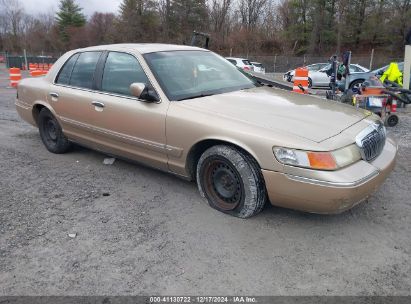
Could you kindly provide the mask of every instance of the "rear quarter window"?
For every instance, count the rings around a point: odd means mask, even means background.
[[[56,81],[57,82],[55,83],[68,85],[70,81],[70,77],[74,66],[79,56],[79,54],[76,54],[69,58],[61,69],[57,77]]]

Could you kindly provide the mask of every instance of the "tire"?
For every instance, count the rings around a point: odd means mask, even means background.
[[[247,218],[258,214],[263,208],[267,199],[267,194],[263,177],[260,169],[256,161],[251,157],[245,153],[233,147],[224,145],[218,145],[210,148],[205,151],[200,158],[197,165],[196,178],[199,191],[201,196],[206,198],[211,207],[222,212],[241,218]]]
[[[386,118],[386,125],[390,127],[393,127],[397,125],[399,121],[399,119],[397,115],[392,115],[394,114],[390,115]]]
[[[61,127],[56,119],[48,109],[44,108],[40,112],[38,118],[38,125],[41,139],[47,150],[53,153],[59,154],[67,152],[71,145],[69,141],[65,136],[62,131]]]
[[[361,80],[356,80],[352,82],[349,86],[349,89],[358,88],[360,87],[358,86],[364,82],[364,80],[359,79]]]

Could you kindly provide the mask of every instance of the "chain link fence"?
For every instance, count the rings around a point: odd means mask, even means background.
[[[250,61],[254,61],[259,62],[263,64],[265,68],[267,73],[284,73],[292,69],[306,65],[317,63],[327,63],[330,58],[326,57],[304,56],[298,57],[292,56],[279,55],[275,56],[249,56]],[[351,59],[351,63],[360,65],[372,70],[387,65],[391,62],[401,62],[405,59],[402,58],[385,56],[376,56],[371,60],[371,56],[357,56],[353,55]],[[240,56],[232,56],[234,57],[238,57],[245,58]]]
[[[6,63],[6,52],[0,51],[0,64],[2,63]]]

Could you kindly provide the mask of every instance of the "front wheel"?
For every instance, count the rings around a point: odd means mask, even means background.
[[[230,146],[218,145],[210,148],[203,153],[198,162],[196,176],[198,187],[201,195],[207,199],[210,206],[218,210],[231,215],[242,218],[250,217],[260,212],[263,208],[265,204],[267,196],[264,180],[260,168],[254,159],[242,151]]]
[[[64,153],[70,148],[70,143],[63,133],[61,128],[58,122],[51,112],[48,109],[44,108],[40,111],[38,118],[38,123],[40,135],[41,139],[47,150],[53,153],[59,154]]]
[[[386,119],[386,125],[390,127],[393,127],[397,125],[399,121],[399,119],[397,115],[393,114],[389,115]]]

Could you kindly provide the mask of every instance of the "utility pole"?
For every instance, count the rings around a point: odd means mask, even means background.
[[[24,53],[25,67],[27,70],[29,69],[28,66],[27,56],[26,49],[23,50]]]
[[[372,49],[371,54],[370,60],[369,69],[372,70],[373,61],[374,53],[374,49]]]

